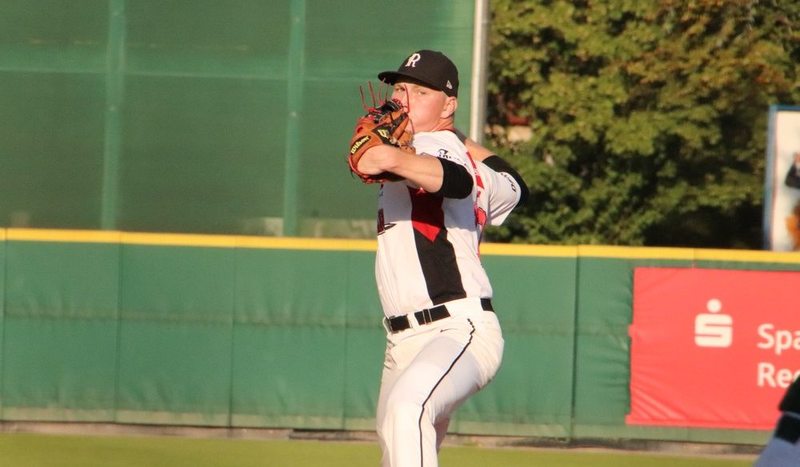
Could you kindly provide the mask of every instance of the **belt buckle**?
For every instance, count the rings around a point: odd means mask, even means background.
[[[417,313],[414,314],[417,321],[420,325],[425,325],[433,322],[433,318],[432,318],[430,309],[424,309],[419,312],[419,316],[417,316]]]

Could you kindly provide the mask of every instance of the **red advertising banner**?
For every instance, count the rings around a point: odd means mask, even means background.
[[[627,424],[640,425],[771,430],[778,417],[777,406],[786,389],[800,371],[800,272],[743,271],[687,268],[634,268],[631,364],[631,412],[626,418]]]

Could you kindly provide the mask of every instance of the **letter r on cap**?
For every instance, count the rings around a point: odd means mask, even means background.
[[[408,59],[405,65],[405,67],[415,67],[416,63],[421,59],[421,57],[419,53],[413,53]]]

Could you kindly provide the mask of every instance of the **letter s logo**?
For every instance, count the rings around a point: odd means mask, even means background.
[[[710,299],[707,304],[707,308],[710,313],[704,313],[696,315],[695,324],[695,345],[702,347],[708,347],[723,348],[730,347],[732,343],[733,333],[732,325],[733,321],[731,316],[726,314],[716,314],[722,309],[721,302],[717,299]]]

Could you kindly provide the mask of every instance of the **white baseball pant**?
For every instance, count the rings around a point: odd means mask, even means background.
[[[377,430],[381,445],[383,467],[438,467],[437,453],[445,436],[451,415],[467,398],[488,384],[495,375],[501,363],[504,343],[498,319],[493,312],[482,310],[477,299],[464,299],[445,303],[451,316],[419,327],[412,318],[412,328],[397,333],[387,332],[387,344],[377,411]]]

